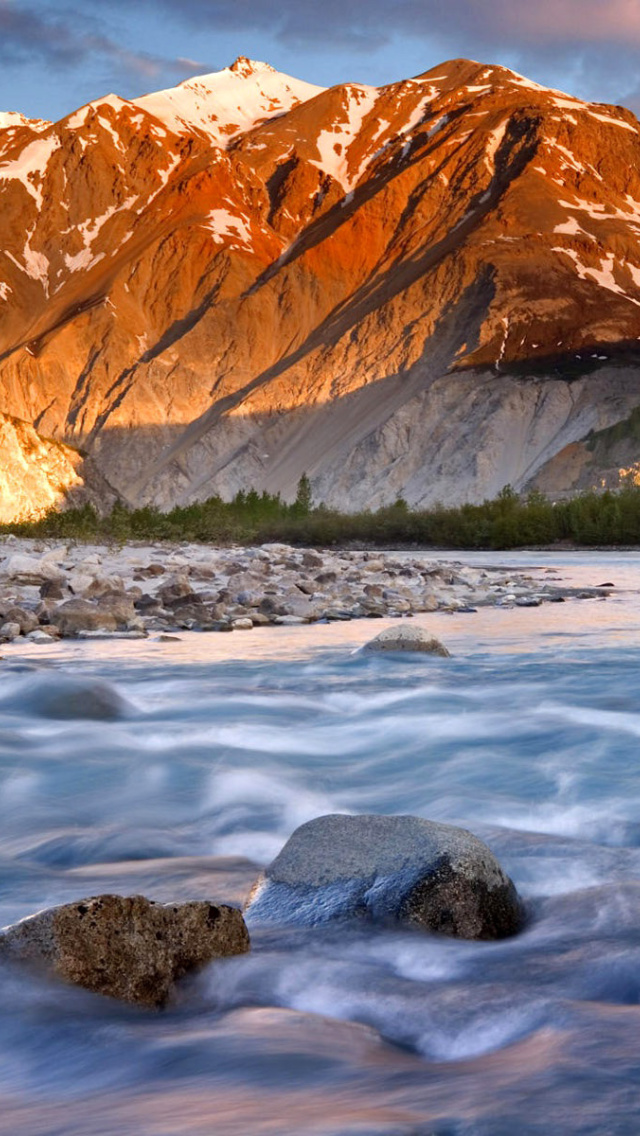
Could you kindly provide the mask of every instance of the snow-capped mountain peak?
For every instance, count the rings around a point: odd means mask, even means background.
[[[231,64],[228,70],[243,77],[248,77],[259,72],[268,72],[273,74],[277,74],[276,69],[266,62],[253,60],[245,56],[238,56],[232,65]]]
[[[279,72],[266,63],[240,57],[230,66],[220,71],[191,78],[175,87],[148,94],[132,103],[160,120],[167,128],[176,133],[199,131],[209,136],[216,145],[226,146],[234,138],[258,123],[282,114],[322,92],[322,88]]]

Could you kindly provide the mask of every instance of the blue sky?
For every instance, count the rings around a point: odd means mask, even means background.
[[[266,60],[278,69],[323,86],[350,80],[378,85],[422,72],[448,58],[460,56],[512,66],[534,79],[589,99],[625,104],[640,113],[640,0],[431,0],[245,0],[70,0],[0,0],[0,110],[20,110],[29,115],[54,119],[111,90],[127,98],[179,82],[190,75],[223,68],[240,55]]]

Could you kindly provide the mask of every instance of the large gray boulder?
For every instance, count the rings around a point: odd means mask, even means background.
[[[443,657],[449,657],[450,653],[440,641],[421,628],[404,622],[386,628],[361,648],[365,653],[382,652],[417,652],[437,655]]]
[[[250,949],[249,936],[241,912],[235,908],[199,901],[177,904],[159,904],[140,896],[102,895],[42,911],[0,932],[0,957],[35,966],[95,992],[150,1007],[165,1005],[176,979],[214,959],[244,953]]]
[[[381,923],[400,922],[464,939],[497,939],[516,933],[523,924],[523,911],[516,889],[487,846],[467,830],[410,816],[330,815],[314,819],[298,828],[255,886],[245,910],[249,924],[291,922],[307,925],[321,924],[332,920],[364,917]]]

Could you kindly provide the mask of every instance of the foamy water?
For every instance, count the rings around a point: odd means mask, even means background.
[[[7,924],[44,906],[109,890],[167,900],[205,897],[241,903],[258,872],[300,823],[326,812],[408,812],[469,827],[488,842],[518,886],[530,916],[524,933],[500,944],[466,943],[410,932],[355,927],[322,929],[254,928],[252,955],[217,963],[182,985],[170,1010],[153,1014],[13,971],[0,971],[0,1132],[34,1134],[261,1134],[497,1136],[551,1133],[636,1134],[640,1129],[640,554],[483,554],[464,560],[530,567],[579,585],[616,584],[611,598],[522,609],[417,617],[451,648],[453,659],[361,656],[356,649],[390,620],[264,630],[226,635],[183,633],[180,642],[71,643],[6,648],[0,691],[0,924]]]

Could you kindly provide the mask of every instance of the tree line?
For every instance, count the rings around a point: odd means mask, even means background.
[[[367,545],[385,547],[431,547],[455,549],[504,549],[569,542],[582,546],[640,545],[640,487],[631,484],[614,491],[588,492],[555,503],[537,491],[520,496],[507,485],[495,499],[453,508],[439,504],[429,509],[410,509],[403,497],[380,509],[349,514],[313,503],[309,478],[303,474],[294,503],[284,502],[279,495],[254,490],[238,492],[229,502],[215,495],[204,501],[162,512],[151,505],[133,509],[117,502],[109,513],[102,516],[92,505],[50,512],[37,520],[0,525],[0,534],[93,541],[185,541],[221,544],[249,544],[273,541],[312,546]]]

